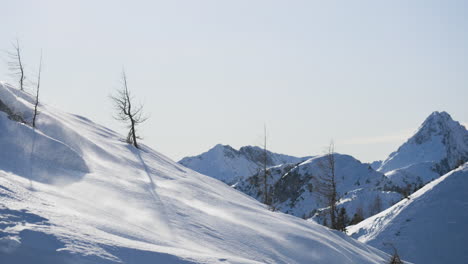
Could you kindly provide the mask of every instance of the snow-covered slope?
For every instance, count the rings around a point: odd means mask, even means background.
[[[372,166],[370,167],[373,168],[374,170],[378,170],[382,164],[383,161],[381,160],[376,160],[378,161],[374,161],[368,165]]]
[[[264,150],[258,147],[252,146],[245,146],[237,150],[228,145],[223,145],[219,144],[206,152],[193,157],[186,157],[179,161],[179,163],[195,171],[222,181],[230,185],[235,183],[243,178],[255,174],[262,167],[264,156]],[[273,166],[288,163],[295,163],[303,161],[310,157],[301,158],[275,153],[267,151],[267,166]]]
[[[429,182],[441,176],[437,171],[437,163],[433,162],[421,162],[419,163],[411,164],[411,165],[391,171],[385,174],[388,180],[383,183],[383,189],[388,190],[393,190],[401,192],[405,192],[409,194],[420,188]]]
[[[435,162],[439,173],[443,174],[453,169],[468,160],[468,130],[458,122],[454,121],[448,113],[444,112],[433,112],[423,123],[414,135],[403,144],[397,151],[392,153],[380,166],[379,171],[386,173],[390,171],[423,162]]]
[[[404,199],[392,207],[354,226],[347,228],[350,234],[361,241],[386,251],[392,252],[392,246],[396,247],[403,258],[416,263],[436,264],[445,263],[468,263],[468,230],[467,226],[468,220],[468,162],[459,168],[431,182],[410,196],[410,199]]]
[[[269,168],[269,191],[272,195],[271,205],[280,211],[300,217],[307,218],[313,216],[317,209],[323,208],[326,205],[317,193],[314,187],[320,177],[324,172],[321,163],[325,162],[326,156],[318,156],[301,163],[295,164],[286,164],[279,166]],[[390,191],[384,191],[378,186],[382,186],[387,179],[383,174],[378,172],[371,168],[369,164],[364,164],[351,156],[335,153],[335,170],[337,182],[337,190],[342,199],[339,206],[345,208],[350,218],[353,217],[358,209],[364,214],[363,217],[367,217],[389,207],[402,198],[401,194]],[[263,171],[238,183],[235,188],[259,200],[263,200],[263,184],[262,179]],[[375,207],[376,199],[379,204]]]
[[[382,252],[354,240],[341,233],[331,231],[317,224],[304,221],[295,217],[267,210],[263,205],[219,181],[190,170],[143,145],[140,151],[122,141],[119,135],[82,117],[65,113],[41,104],[37,130],[11,119],[5,111],[0,112],[0,263],[71,264],[144,263],[382,263],[387,256]],[[11,113],[21,114],[26,121],[30,120],[31,97],[0,82],[0,99]]]

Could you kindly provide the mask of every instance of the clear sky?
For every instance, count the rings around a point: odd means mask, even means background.
[[[240,146],[260,144],[265,123],[268,130],[268,145],[272,151],[295,155],[313,155],[321,152],[332,138],[338,152],[350,154],[363,161],[383,159],[409,137],[433,110],[446,110],[457,121],[468,123],[468,1],[406,1],[274,1],[270,0],[202,1],[189,0],[151,1],[84,0],[68,1],[15,0],[2,2],[0,21],[0,49],[8,50],[17,36],[20,40],[25,64],[32,79],[42,49],[44,56],[44,69],[42,79],[42,101],[67,111],[86,116],[94,121],[124,133],[123,125],[112,119],[113,111],[109,96],[120,84],[121,69],[125,66],[130,90],[151,117],[140,129],[145,143],[174,159],[201,153],[218,143]],[[0,63],[0,80],[11,80],[5,63]]]

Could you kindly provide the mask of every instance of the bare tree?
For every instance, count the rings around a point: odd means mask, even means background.
[[[137,126],[148,119],[142,115],[142,105],[134,106],[132,99],[133,99],[128,90],[127,81],[125,70],[122,73],[122,87],[115,96],[110,96],[113,102],[117,112],[116,119],[123,122],[128,122],[129,131],[126,139],[127,143],[131,144],[137,148],[140,148],[136,140],[141,138],[137,135],[136,128]]]
[[[340,229],[337,222],[337,218],[338,212],[337,203],[339,199],[337,189],[337,184],[335,170],[334,144],[332,141],[328,147],[327,153],[319,163],[319,165],[321,172],[319,176],[316,179],[315,189],[318,194],[325,202],[328,208],[329,208],[328,213],[330,216],[330,227],[333,229]]]
[[[263,203],[269,205],[270,203],[270,201],[268,193],[268,177],[267,164],[268,160],[267,145],[267,135],[266,124],[264,127],[264,138],[262,163],[263,169],[263,188],[264,186],[263,195]]]
[[[397,252],[395,252],[391,257],[388,262],[388,264],[404,264],[404,263],[400,258]]]
[[[36,123],[37,115],[39,114],[38,109],[39,99],[40,83],[41,79],[42,63],[42,51],[41,53],[39,65],[37,81],[36,86],[36,91],[35,102],[33,118],[32,125],[34,129],[36,127]]]
[[[394,244],[390,244],[390,245],[393,249],[393,253],[387,263],[388,264],[404,264],[404,263],[401,259],[398,253],[396,248],[392,245]]]
[[[20,40],[16,39],[16,43],[13,43],[13,50],[8,52],[8,57],[9,55],[10,60],[8,63],[9,70],[11,71],[14,76],[18,76],[19,80],[19,86],[20,90],[24,91],[24,83],[26,78],[25,76],[24,67],[21,55],[21,50],[20,46],[19,41]]]

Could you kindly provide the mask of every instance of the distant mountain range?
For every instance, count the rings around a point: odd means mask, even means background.
[[[382,206],[373,206],[383,210],[410,193],[458,166],[468,160],[468,132],[465,127],[452,119],[447,112],[433,112],[422,124],[414,135],[410,138],[384,161],[377,161],[370,164],[363,163],[348,155],[336,154],[336,167],[340,181],[338,187],[342,197],[341,205],[347,208],[349,216],[353,216],[356,209],[364,209],[364,214],[369,216],[376,210],[368,210],[375,199],[380,200]],[[267,165],[270,172],[269,184],[273,197],[272,204],[283,212],[302,217],[311,217],[314,211],[323,205],[313,193],[312,178],[320,173],[317,168],[317,163],[322,156],[310,157],[295,157],[267,151]],[[208,151],[197,156],[184,158],[179,163],[194,170],[222,181],[259,200],[262,192],[258,175],[262,167],[263,148],[248,146],[236,150],[227,145],[217,145]]]
[[[269,191],[272,195],[271,205],[276,209],[289,214],[304,218],[309,218],[314,216],[318,209],[326,206],[321,197],[316,194],[315,185],[317,182],[317,177],[323,172],[321,166],[327,157],[322,155],[307,160],[296,164],[285,164],[269,168]],[[334,154],[335,166],[335,171],[337,183],[337,191],[342,199],[339,203],[339,207],[345,207],[350,218],[354,215],[359,208],[366,217],[387,208],[401,199],[402,195],[394,191],[382,191],[381,187],[387,179],[383,174],[376,171],[367,164],[362,163],[351,156],[336,153]],[[235,188],[261,201],[263,191],[263,186],[262,181],[263,173],[259,173],[247,178],[236,184]],[[380,200],[377,210],[371,208],[376,199]]]

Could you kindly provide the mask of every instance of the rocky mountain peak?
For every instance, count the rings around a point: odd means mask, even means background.
[[[440,112],[436,111],[429,115],[426,119],[422,124],[415,135],[412,138],[416,144],[421,144],[430,140],[434,136],[445,136],[453,132],[453,130],[460,130],[461,126],[458,122],[454,121],[448,113],[444,111]]]
[[[468,130],[458,122],[453,120],[451,116],[445,111],[440,112],[436,111],[429,115],[419,128],[416,133],[387,158],[379,169],[380,171],[384,172],[405,167],[414,164],[422,162],[434,162],[438,171],[442,174],[456,167],[468,159]]]

